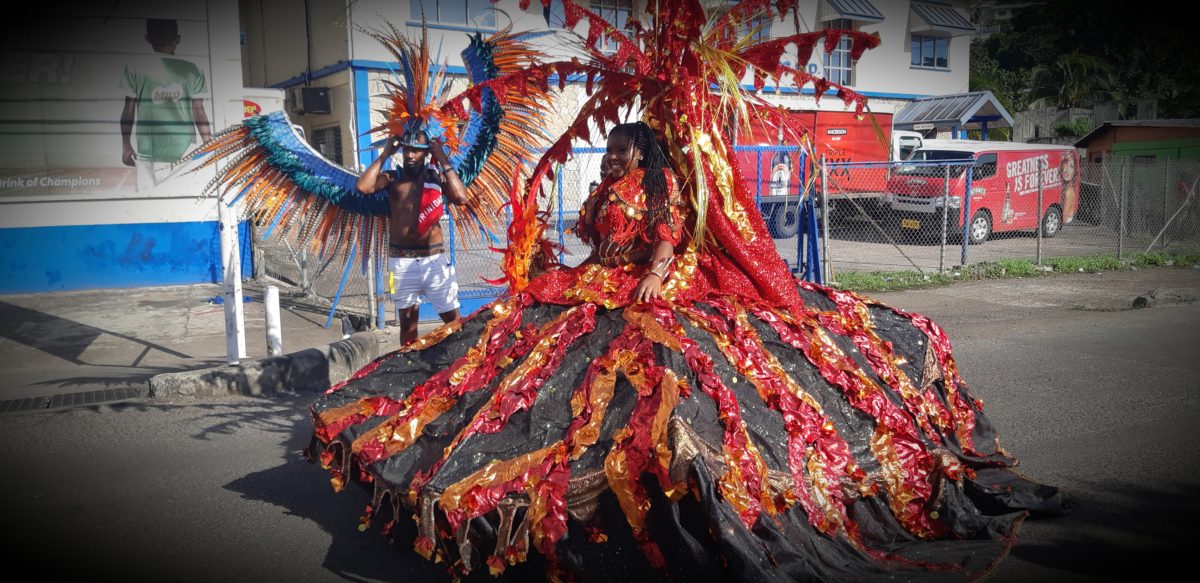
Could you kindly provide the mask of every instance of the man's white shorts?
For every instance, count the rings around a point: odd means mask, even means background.
[[[440,314],[459,308],[457,279],[455,267],[451,265],[445,254],[436,254],[427,257],[415,258],[405,258],[389,257],[388,262],[388,277],[387,288],[396,309],[405,309],[419,304],[422,296],[429,301],[436,312]]]

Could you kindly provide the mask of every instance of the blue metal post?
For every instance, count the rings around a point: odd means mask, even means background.
[[[762,157],[762,151],[760,149],[756,151],[756,204],[761,214],[762,182],[762,163],[761,165]]]
[[[355,241],[345,268],[339,287],[333,300],[327,320],[324,327],[327,329],[330,328],[333,318],[335,312],[346,283],[350,270],[354,263],[357,249],[357,241]]]
[[[386,268],[386,265],[375,270],[375,284],[377,291],[377,328],[382,329],[386,327],[386,317],[388,296],[383,281],[383,273]],[[380,259],[385,262],[388,258],[384,257]]]
[[[796,218],[797,221],[803,221],[804,218],[800,208],[804,193],[804,187],[806,176],[806,153],[801,151],[799,155],[799,164],[797,170],[799,180],[796,191],[798,198],[798,206]],[[804,263],[803,246],[804,236],[804,223],[802,222],[798,225],[797,242],[797,262],[796,271],[801,273]]]
[[[564,222],[563,204],[564,200],[563,191],[562,164],[556,165],[557,199],[556,203],[557,209],[557,223],[558,241],[560,245],[559,257],[558,259],[560,263],[564,261],[565,238],[563,230]]]
[[[806,243],[808,264],[806,268],[806,280],[823,285],[823,272],[821,268],[820,245],[820,234],[813,196],[809,196],[805,202],[805,210],[807,215],[806,236]]]

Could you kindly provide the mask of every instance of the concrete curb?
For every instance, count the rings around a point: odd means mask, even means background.
[[[238,364],[156,375],[149,380],[149,397],[153,399],[196,398],[219,396],[281,394],[319,393],[344,380],[380,356],[399,348],[399,343],[387,331],[366,331],[320,348],[312,348],[281,356],[252,360],[245,360]]]

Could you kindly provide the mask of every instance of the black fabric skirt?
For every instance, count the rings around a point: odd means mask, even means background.
[[[595,304],[547,305],[521,294],[502,299],[373,363],[311,405],[315,430],[308,456],[332,472],[335,489],[358,483],[372,494],[362,521],[392,535],[403,532],[419,554],[444,561],[452,574],[517,569],[557,579],[605,581],[628,577],[674,580],[802,581],[971,580],[987,575],[1006,554],[1024,517],[1066,511],[1060,490],[1024,479],[954,367],[949,341],[933,322],[848,293],[802,283],[806,312],[798,315],[721,296],[683,306],[660,301],[610,310]]]

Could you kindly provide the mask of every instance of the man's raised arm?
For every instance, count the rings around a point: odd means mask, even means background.
[[[397,137],[391,136],[385,143],[383,150],[378,158],[372,162],[358,179],[356,183],[356,189],[363,194],[371,194],[384,189],[391,182],[391,177],[382,171],[382,167],[386,160],[396,152],[399,146],[399,141]]]
[[[466,188],[457,172],[449,162],[442,143],[440,139],[432,139],[430,143],[431,154],[441,167],[443,194],[450,203],[460,205],[467,203]]]

